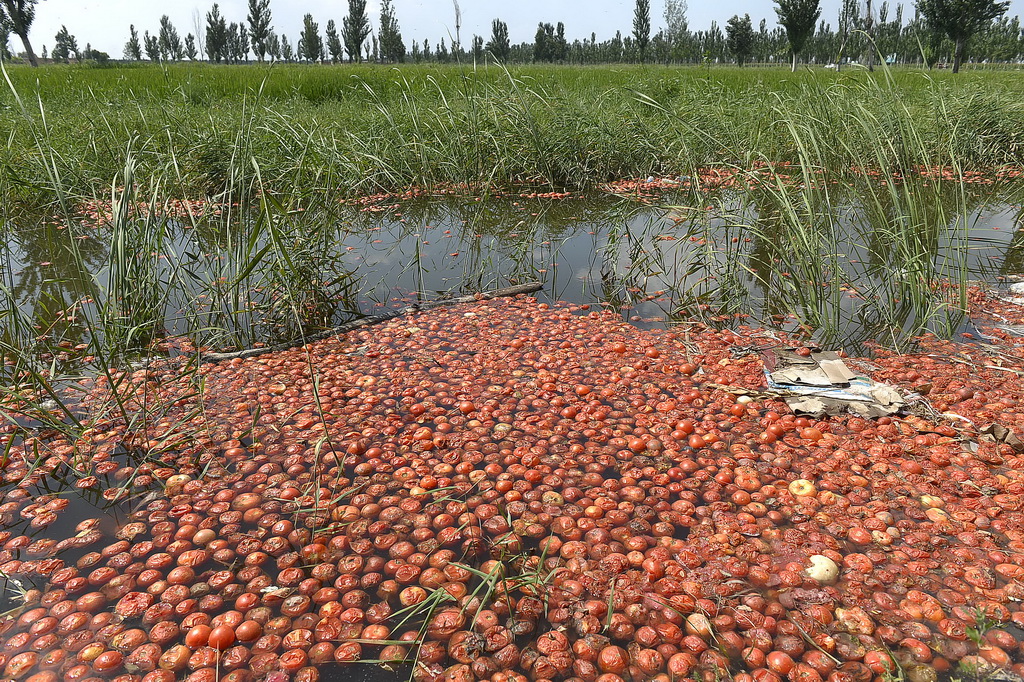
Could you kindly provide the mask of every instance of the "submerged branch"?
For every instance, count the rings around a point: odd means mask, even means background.
[[[222,353],[202,353],[201,362],[215,362],[240,358],[246,358],[299,346],[363,327],[385,322],[400,316],[442,306],[473,302],[533,293],[541,290],[544,286],[539,282],[531,282],[485,292],[453,298],[429,301],[371,316],[358,319],[304,338],[262,347]]]

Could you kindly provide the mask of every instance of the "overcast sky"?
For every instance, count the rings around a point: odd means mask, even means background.
[[[74,35],[83,49],[87,43],[120,59],[132,23],[142,33],[146,30],[156,34],[161,14],[168,14],[182,36],[196,32],[196,21],[203,23],[213,1],[195,4],[189,0],[167,4],[150,0],[41,0],[37,7],[37,16],[30,35],[37,54],[44,44],[50,49],[62,24]],[[626,36],[631,30],[635,2],[603,0],[518,0],[514,7],[506,0],[461,0],[463,44],[468,45],[473,34],[489,37],[491,20],[498,17],[508,23],[512,42],[531,41],[538,22],[564,22],[568,39],[586,38],[594,31],[599,41],[612,37],[618,29]],[[414,38],[421,43],[425,37],[435,46],[439,38],[455,34],[455,12],[452,0],[392,0],[407,48]],[[311,13],[323,32],[329,19],[334,19],[339,26],[348,9],[346,0],[271,0],[274,28],[295,43],[305,13]],[[771,0],[724,0],[710,1],[690,0],[688,14],[691,29],[707,28],[713,20],[721,25],[734,14],[749,13],[756,27],[762,17],[776,24]],[[244,21],[247,14],[247,0],[220,0],[220,8],[228,21]],[[822,0],[822,18],[835,26],[840,0]],[[662,26],[663,0],[651,0],[653,34]],[[368,0],[368,9],[375,31],[379,16],[379,0]],[[1024,0],[1013,0],[1008,14],[1019,14],[1024,6]],[[905,3],[904,17],[913,17],[913,1]],[[11,43],[16,52],[21,50],[20,39],[12,35]]]

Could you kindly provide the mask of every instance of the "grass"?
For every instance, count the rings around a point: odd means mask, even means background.
[[[164,181],[168,196],[247,196],[257,183],[274,193],[305,197],[324,192],[349,195],[445,182],[503,186],[533,184],[556,188],[589,188],[613,178],[687,172],[696,167],[725,162],[743,165],[753,160],[798,161],[801,153],[787,127],[800,125],[822,136],[840,126],[850,149],[883,148],[890,157],[916,155],[918,145],[936,158],[951,150],[965,167],[1020,162],[1024,148],[1024,88],[1014,73],[927,74],[913,70],[874,75],[850,69],[839,73],[810,69],[794,75],[780,69],[613,67],[574,68],[539,66],[513,68],[438,66],[247,66],[174,65],[108,69],[51,65],[38,70],[10,66],[11,85],[30,106],[20,109],[9,92],[0,96],[0,119],[11,132],[5,144],[3,193],[36,201],[53,201],[55,175],[72,195],[87,196],[102,190],[131,160],[140,179]],[[851,167],[856,155],[834,148],[828,160],[833,171]],[[866,116],[878,122],[865,131],[847,124]],[[913,122],[913,138],[906,137],[904,109]],[[48,141],[47,154],[32,142],[42,136]]]

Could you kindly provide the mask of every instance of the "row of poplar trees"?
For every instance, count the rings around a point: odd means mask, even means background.
[[[252,53],[257,60],[344,61],[405,61],[407,54],[391,0],[382,0],[378,31],[373,35],[364,0],[348,0],[348,11],[339,30],[333,19],[326,23],[326,41],[311,13],[304,16],[302,29],[294,48],[285,36],[274,31],[269,0],[249,0],[249,13],[244,21],[228,23],[216,2],[205,16],[205,25],[197,20],[196,31],[182,37],[165,14],[156,33],[140,35],[133,24],[124,49],[125,59],[169,61],[207,59],[216,63],[247,61]],[[631,34],[598,44],[594,33],[589,40],[567,42],[564,24],[539,23],[533,43],[510,44],[507,23],[494,19],[490,41],[474,34],[469,54],[464,51],[457,36],[449,50],[442,39],[432,52],[429,41],[412,42],[412,60],[446,61],[468,56],[482,60],[487,54],[501,61],[693,61],[693,46],[706,62],[717,42],[742,64],[754,54],[753,46],[760,37],[763,48],[770,36],[763,20],[759,34],[755,34],[749,15],[736,15],[727,22],[724,38],[715,23],[710,31],[690,32],[686,23],[686,0],[664,0],[665,28],[652,37],[650,0],[636,0]],[[850,23],[850,6],[860,4],[860,0],[844,0],[837,35],[823,23],[819,26],[820,0],[775,0],[779,28],[772,43],[790,53],[793,69],[816,31],[837,36],[840,43],[836,62],[841,62],[848,43],[857,43],[854,33],[866,37],[869,65],[875,51],[872,0],[866,0],[867,9],[856,22]],[[1006,12],[1010,3],[1004,0],[917,0],[915,21],[921,29],[950,42],[954,72],[959,71],[969,39],[990,29]],[[20,36],[28,62],[38,65],[28,34],[39,0],[0,0],[0,56],[7,56],[8,35]],[[66,60],[71,52],[80,59],[75,38],[63,26],[57,36],[53,55]],[[1024,43],[1019,21],[1003,22],[1004,32],[1016,46]],[[1002,57],[1008,60],[1020,60],[1020,49],[1009,49]],[[459,31],[460,13],[456,1],[456,37]]]
[[[193,60],[201,57],[216,63],[248,61],[251,53],[260,62],[268,59],[291,61],[296,59],[309,62],[350,60],[359,62],[371,52],[367,39],[372,35],[366,0],[349,0],[349,13],[343,18],[340,32],[333,19],[327,23],[325,40],[311,14],[304,15],[303,28],[294,47],[285,36],[273,30],[270,0],[249,0],[249,11],[245,21],[228,23],[216,2],[206,16],[202,32],[203,40],[199,44],[191,33],[182,41],[166,16],[162,17],[159,33],[151,37],[147,31],[141,39],[134,25],[130,27],[130,36],[124,48],[124,57],[129,60],[142,60],[144,52],[150,60],[177,61],[186,58]],[[372,56],[388,61],[402,61],[406,51],[391,0],[382,0],[378,33],[372,36]]]

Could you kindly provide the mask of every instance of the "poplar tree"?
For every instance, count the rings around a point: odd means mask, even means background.
[[[237,24],[237,39],[235,43],[236,47],[235,55],[237,60],[244,61],[248,61],[248,56],[250,49],[250,41],[248,31],[244,22]]]
[[[343,20],[342,36],[346,51],[352,61],[362,61],[362,46],[370,32],[370,24],[366,12],[366,0],[349,0],[349,13]]]
[[[666,24],[665,37],[668,43],[669,61],[674,58],[679,58],[682,47],[688,34],[688,25],[686,15],[688,8],[685,0],[666,0],[663,16]]]
[[[651,27],[650,10],[650,0],[637,0],[634,14],[633,27],[633,33],[634,41],[637,47],[641,61],[645,61],[647,47],[649,43]]]
[[[5,60],[9,60],[11,56],[9,45],[10,28],[5,21],[0,21],[0,59]],[[44,60],[46,57],[45,52],[43,56]]]
[[[232,21],[227,28],[225,36],[225,43],[223,53],[225,61],[231,63],[238,61],[238,55],[240,48],[238,43],[239,41],[238,24]]]
[[[276,60],[280,60],[282,56],[281,51],[281,41],[279,36],[274,31],[270,31],[266,43],[267,52],[271,59]]]
[[[486,43],[486,48],[498,62],[504,62],[508,60],[510,53],[510,46],[508,29],[507,24],[499,19],[492,20],[492,34],[490,40]]]
[[[35,16],[35,7],[38,0],[0,0],[0,23],[6,24],[10,30],[21,38],[27,58],[33,67],[38,67],[38,61],[31,45],[29,37],[29,32]]]
[[[226,22],[220,12],[218,3],[214,3],[211,10],[206,16],[207,24],[205,42],[206,52],[210,60],[218,63],[229,56],[226,52],[228,37],[228,31]]]
[[[180,61],[185,53],[178,32],[169,19],[168,15],[163,15],[160,19],[160,27],[158,36],[159,46],[161,57],[165,60],[169,58],[174,61]]]
[[[249,13],[247,19],[249,26],[249,34],[253,51],[257,57],[258,61],[262,62],[268,51],[268,42],[271,31],[271,14],[269,0],[249,0]]]
[[[406,49],[393,8],[390,0],[382,0],[379,31],[380,52],[383,59],[393,62],[404,62]]]
[[[158,62],[160,59],[160,53],[159,40],[157,36],[151,36],[148,31],[146,31],[143,39],[144,49],[149,60],[153,62]]]
[[[946,34],[955,44],[954,54],[953,73],[958,73],[962,62],[965,47],[970,38],[989,27],[994,19],[1001,17],[1008,10],[1010,3],[993,0],[919,0],[916,5],[917,9],[925,18],[929,26],[938,31]]]
[[[727,47],[736,59],[739,66],[743,66],[749,59],[753,49],[754,32],[749,14],[745,14],[742,18],[736,15],[729,19],[726,25]]]
[[[818,0],[775,0],[777,6],[775,10],[780,24],[785,30],[792,54],[792,71],[796,72],[797,58],[809,38],[813,35],[816,23],[821,13]]]
[[[332,61],[334,64],[342,60],[344,50],[336,28],[334,19],[328,21],[326,29],[326,34],[327,38],[326,45]]]
[[[130,36],[124,47],[124,56],[127,60],[134,61],[141,61],[142,57],[142,48],[137,30],[134,25],[130,25]]]
[[[78,47],[76,38],[70,34],[66,26],[62,25],[60,30],[55,37],[55,43],[52,53],[53,61],[68,62],[72,52],[77,62],[82,60]]]
[[[298,50],[300,59],[305,59],[306,61],[317,62],[322,58],[323,48],[323,42],[319,32],[318,23],[314,21],[312,15],[308,13],[304,16],[303,23],[303,28],[298,41]]]

